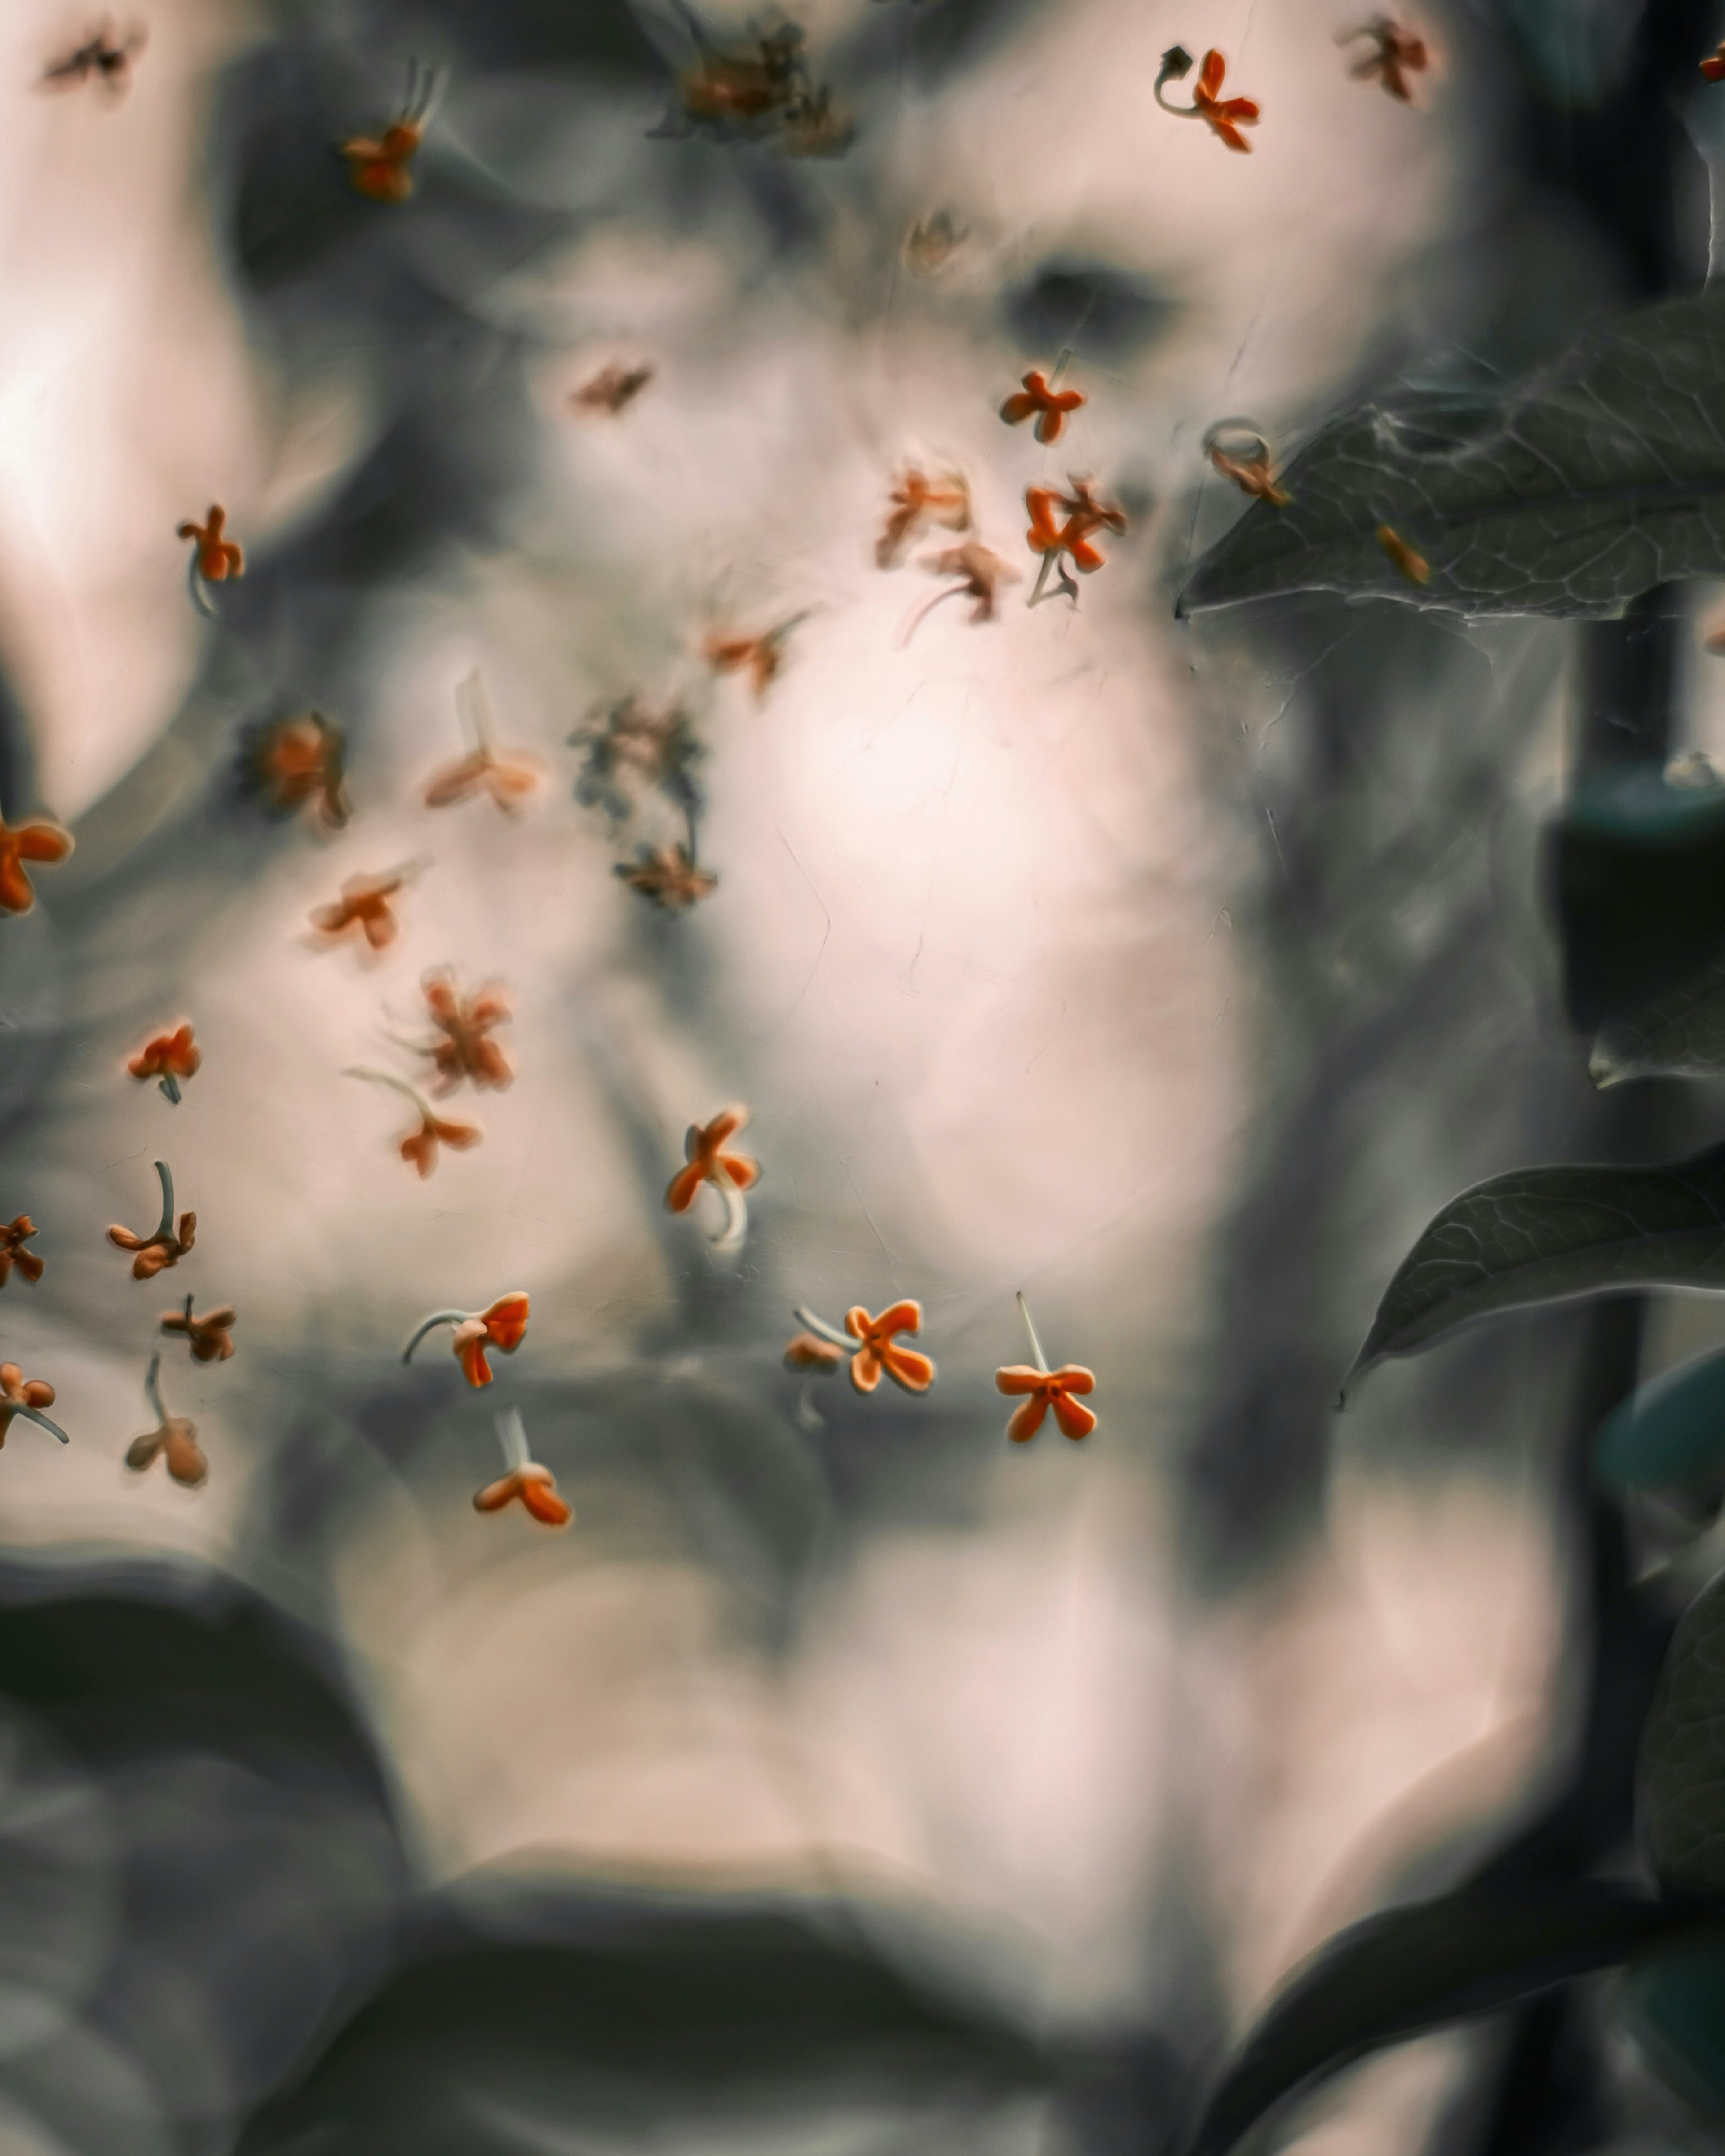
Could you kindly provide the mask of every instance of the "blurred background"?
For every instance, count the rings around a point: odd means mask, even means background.
[[[1576,1724],[1574,1541],[1553,1466],[1579,1320],[1522,1317],[1378,1374],[1340,1419],[1334,1394],[1389,1272],[1429,1214],[1465,1183],[1585,1150],[1592,1112],[1541,879],[1575,706],[1573,631],[1307,600],[1251,620],[1173,616],[1185,567],[1242,507],[1199,447],[1213,420],[1246,414],[1283,457],[1339,402],[1403,385],[1491,395],[1605,307],[1706,275],[1710,115],[1697,108],[1665,285],[1639,276],[1586,191],[1646,41],[1631,0],[1504,0],[1421,13],[1434,62],[1406,105],[1354,75],[1341,0],[813,0],[794,15],[842,123],[824,156],[679,123],[678,82],[783,19],[641,0],[143,0],[107,22],[129,74],[44,89],[44,72],[104,25],[59,0],[14,0],[0,18],[0,602],[3,813],[64,820],[79,847],[0,937],[0,1213],[32,1215],[47,1276],[4,1288],[3,1353],[54,1386],[69,1448],[14,1423],[0,1478],[0,2148],[23,2151],[454,2149],[1171,2146],[1203,2076],[1290,1969],[1338,1924],[1456,1876],[1560,1782]],[[685,829],[665,794],[583,803],[577,731],[628,697],[688,716],[710,896],[660,910],[614,872]],[[397,1152],[413,1111],[350,1065],[425,1082],[424,973],[504,984],[514,1084],[444,1108],[485,1132],[422,1182]],[[1301,2145],[1351,2153],[1461,2144],[1497,2037],[1488,2029],[1390,2054],[1301,2116]],[[780,1358],[800,1303],[832,1319],[914,1296],[940,1376],[925,1398],[820,1387],[817,1427]],[[891,488],[907,467],[964,475],[979,537],[1020,572],[987,622],[933,598],[935,530],[878,567]],[[186,1295],[239,1311],[233,1360],[162,1369],[211,1464],[201,1491],[126,1468],[161,1312]],[[1088,475],[1130,520],[1080,594],[1030,606],[1023,490]],[[686,1127],[737,1100],[764,1169],[740,1251],[663,1205]],[[315,708],[346,730],[350,822],[269,814],[241,781],[258,731]],[[993,1371],[1021,1359],[1020,1289],[1052,1358],[1096,1371],[1095,1435],[1009,1445]],[[521,814],[424,793],[466,749],[454,690],[473,671],[539,784]],[[1244,157],[1153,102],[1160,54],[1214,44],[1263,115]],[[528,1340],[481,1397],[435,1340],[402,1368],[413,1322],[525,1288]],[[416,63],[441,89],[407,203],[367,200],[338,151],[401,111]],[[473,1510],[507,1404],[577,1512],[567,1532]],[[350,879],[411,864],[390,947],[319,947],[307,919]],[[173,1273],[138,1285],[104,1229],[153,1226],[162,1158],[198,1230]],[[1060,358],[1087,401],[1051,446],[998,417],[1021,374]],[[248,564],[198,612],[175,527],[219,500]],[[125,1074],[126,1056],[189,1018],[205,1059],[177,1109]],[[1698,647],[1684,660],[1685,747],[1725,749],[1725,698]],[[790,624],[767,684],[709,665],[706,639]],[[1650,1368],[1719,1335],[1704,1303],[1654,1312]],[[618,412],[578,395],[606,367],[651,371]],[[1719,32],[1688,9],[1685,66]]]

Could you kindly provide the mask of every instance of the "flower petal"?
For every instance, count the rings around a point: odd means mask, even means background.
[[[526,1291],[512,1291],[495,1301],[484,1313],[486,1332],[491,1342],[505,1353],[513,1353],[523,1339],[530,1316],[530,1296]]]
[[[996,1370],[995,1378],[997,1389],[1003,1394],[1012,1395],[1032,1394],[1040,1391],[1045,1383],[1045,1373],[1030,1366],[1005,1366]]]
[[[1025,1399],[1009,1419],[1007,1429],[1009,1437],[1015,1442],[1027,1442],[1036,1434],[1044,1421],[1049,1403],[1045,1396],[1038,1395]]]
[[[937,1374],[935,1364],[931,1358],[917,1351],[901,1348],[895,1344],[886,1344],[880,1348],[880,1358],[888,1375],[905,1390],[919,1393],[927,1390]]]
[[[1097,1419],[1094,1412],[1081,1403],[1067,1396],[1064,1392],[1056,1392],[1052,1398],[1051,1404],[1057,1424],[1067,1437],[1075,1441],[1081,1440],[1096,1428]]]
[[[486,1336],[480,1335],[457,1342],[455,1353],[470,1384],[476,1388],[486,1385],[492,1382],[492,1373],[485,1356]]]
[[[704,1164],[694,1163],[680,1171],[667,1188],[665,1200],[668,1209],[677,1214],[686,1212],[692,1206],[706,1177]]]
[[[880,1358],[871,1348],[863,1347],[850,1358],[850,1373],[854,1388],[860,1394],[870,1394],[879,1386],[883,1366]]]

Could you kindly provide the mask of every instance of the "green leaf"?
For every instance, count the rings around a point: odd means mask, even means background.
[[[1292,591],[1329,590],[1466,612],[1615,616],[1636,596],[1665,582],[1725,574],[1725,305],[1702,295],[1636,311],[1591,325],[1565,358],[1511,394],[1481,428],[1474,413],[1457,424],[1455,400],[1427,394],[1394,411],[1372,405],[1329,423],[1280,479],[1294,499],[1286,508],[1255,502],[1198,565],[1177,604],[1179,614]],[[1414,584],[1393,566],[1375,534],[1385,524],[1430,563],[1430,582]]]
[[[1674,1165],[1647,1168],[1564,1165],[1515,1171],[1476,1185],[1449,1203],[1426,1228],[1392,1280],[1343,1390],[1385,1357],[1410,1353],[1471,1322],[1512,1309],[1659,1285],[1725,1289],[1725,1145]]]
[[[1192,2145],[1191,2156],[1221,2156],[1273,2106],[1370,2051],[1466,2017],[1503,2007],[1578,1976],[1621,1963],[1651,1941],[1693,1928],[1698,1919],[1690,1909],[1666,1906],[1630,1887],[1609,1881],[1573,1881],[1488,1893],[1476,1889],[1383,1912],[1337,1935],[1296,1975],[1252,2033],[1209,2102]]]
[[[1699,1595],[1677,1625],[1642,1733],[1638,1764],[1638,1809],[1641,1836],[1660,1882],[1667,1887],[1716,1893],[1725,1892],[1725,1574]]]
[[[1725,2112],[1725,1940],[1702,1938],[1654,1958],[1627,1978],[1621,1999],[1626,2022],[1656,2071],[1677,2093],[1702,2114],[1715,2118]]]
[[[1596,1476],[1609,1487],[1702,1491],[1725,1482],[1725,1354],[1711,1354],[1668,1372],[1641,1389],[1604,1419],[1595,1435],[1594,1460]]]
[[[1648,1002],[1630,1016],[1607,1024],[1599,1034],[1589,1060],[1589,1072],[1595,1085],[1603,1089],[1635,1077],[1656,1075],[1725,1075],[1725,962],[1714,962],[1687,981]]]

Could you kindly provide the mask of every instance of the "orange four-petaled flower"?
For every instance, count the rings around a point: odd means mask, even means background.
[[[14,1265],[24,1278],[33,1282],[40,1281],[45,1270],[45,1260],[23,1246],[39,1232],[28,1214],[20,1214],[8,1224],[0,1225],[0,1286],[3,1286]]]
[[[194,1043],[193,1025],[186,1021],[172,1032],[153,1037],[126,1065],[130,1074],[139,1081],[157,1081],[162,1093],[176,1105],[180,1098],[179,1080],[189,1080],[201,1066],[201,1052]]]
[[[449,968],[439,968],[427,973],[421,981],[430,1018],[442,1037],[424,1051],[432,1056],[437,1073],[436,1092],[445,1095],[466,1079],[477,1088],[505,1089],[512,1082],[513,1070],[501,1045],[490,1037],[495,1027],[510,1020],[511,1006],[497,983],[487,983],[470,998],[461,998]]]
[[[438,1326],[447,1323],[454,1327],[453,1349],[470,1384],[479,1388],[492,1383],[493,1374],[487,1359],[488,1348],[512,1354],[524,1338],[529,1316],[529,1296],[523,1291],[507,1292],[480,1313],[452,1310],[434,1313],[418,1326],[403,1349],[403,1362],[410,1361],[419,1342]]]
[[[1097,501],[1086,480],[1071,480],[1070,495],[1050,488],[1027,488],[1024,497],[1032,522],[1026,538],[1031,549],[1053,562],[1065,556],[1081,572],[1090,574],[1104,565],[1105,558],[1091,542],[1091,534],[1104,529],[1120,533],[1127,529],[1127,519],[1121,510]]]
[[[256,741],[250,757],[254,778],[272,807],[286,813],[315,801],[321,820],[332,829],[345,826],[350,813],[344,791],[345,737],[342,730],[316,711],[283,721],[265,731]]]
[[[1170,105],[1162,94],[1165,82],[1183,79],[1192,67],[1191,55],[1177,45],[1164,53],[1153,93],[1162,108],[1178,116],[1202,119],[1230,150],[1248,153],[1252,146],[1238,131],[1241,125],[1255,125],[1260,112],[1256,102],[1248,98],[1221,99],[1218,95],[1225,75],[1226,62],[1220,52],[1214,49],[1206,51],[1194,90],[1194,104],[1188,108]]]
[[[573,1515],[570,1505],[557,1493],[555,1478],[550,1470],[531,1460],[478,1491],[471,1500],[476,1511],[493,1513],[518,1501],[534,1519],[547,1526],[559,1527],[567,1525]]]
[[[691,1208],[704,1183],[712,1183],[716,1188],[745,1191],[753,1187],[761,1173],[759,1163],[751,1157],[724,1151],[728,1141],[748,1122],[748,1110],[739,1103],[721,1111],[706,1127],[691,1123],[685,1134],[685,1165],[673,1178],[666,1192],[665,1204],[672,1212],[682,1214]]]
[[[315,909],[309,918],[321,937],[333,942],[357,927],[372,951],[382,951],[396,939],[400,926],[390,903],[408,882],[408,870],[397,869],[377,875],[361,875],[344,880],[337,902]]]
[[[875,547],[876,565],[883,568],[893,567],[907,542],[930,523],[955,531],[967,530],[972,519],[968,485],[959,473],[949,472],[933,480],[918,469],[910,468],[899,479],[890,496],[893,507]]]
[[[3,1444],[13,1417],[22,1412],[65,1442],[65,1435],[39,1410],[54,1404],[56,1397],[54,1386],[45,1381],[23,1379],[21,1367],[8,1361],[0,1364],[0,1446]]]
[[[850,1381],[860,1394],[875,1391],[883,1373],[907,1391],[925,1392],[937,1374],[932,1360],[918,1351],[898,1347],[894,1336],[902,1332],[916,1333],[920,1329],[922,1313],[919,1301],[906,1299],[893,1304],[875,1318],[860,1306],[852,1306],[845,1316],[845,1330],[860,1343],[850,1361]]]
[[[195,562],[198,575],[208,583],[219,583],[244,574],[244,557],[242,547],[225,536],[226,511],[221,504],[212,504],[203,526],[189,520],[177,526],[177,536],[182,540],[191,539],[196,542]]]
[[[110,1225],[107,1238],[121,1249],[136,1253],[132,1266],[133,1278],[141,1281],[153,1277],[162,1270],[174,1266],[194,1245],[197,1214],[188,1210],[180,1216],[177,1230],[173,1224],[174,1196],[172,1175],[164,1162],[155,1163],[162,1191],[162,1212],[157,1230],[145,1239],[121,1225]]]
[[[1005,1395],[1026,1395],[1009,1421],[1008,1435],[1015,1441],[1026,1442],[1039,1430],[1048,1410],[1052,1408],[1058,1426],[1070,1440],[1080,1440],[1096,1427],[1096,1415],[1073,1396],[1094,1391],[1095,1373],[1084,1366],[1067,1365],[1051,1372],[1025,1365],[1000,1367],[996,1373],[997,1389]]]
[[[0,909],[17,916],[29,912],[35,904],[35,893],[24,864],[29,861],[53,864],[64,860],[74,849],[72,835],[58,824],[44,820],[34,820],[14,828],[0,822]]]
[[[233,1306],[222,1306],[199,1317],[193,1315],[193,1298],[188,1295],[182,1311],[163,1313],[159,1326],[163,1333],[183,1335],[187,1338],[193,1358],[204,1363],[231,1358],[236,1349],[230,1332],[238,1316]]]
[[[719,880],[715,875],[697,868],[690,855],[680,844],[667,847],[642,849],[635,862],[615,864],[614,873],[631,888],[665,910],[680,910],[690,906],[711,893]]]
[[[1352,78],[1368,81],[1376,76],[1389,95],[1406,104],[1413,101],[1408,74],[1423,72],[1430,64],[1430,53],[1424,39],[1403,29],[1393,18],[1380,15],[1353,30],[1338,34],[1337,43],[1345,44],[1362,37],[1372,39],[1374,47],[1349,69]]]
[[[1008,424],[1017,425],[1036,413],[1034,436],[1039,442],[1050,444],[1060,437],[1067,415],[1083,406],[1087,400],[1080,391],[1055,391],[1040,370],[1031,370],[1022,377],[1023,389],[1007,397],[1000,408],[1000,416]]]

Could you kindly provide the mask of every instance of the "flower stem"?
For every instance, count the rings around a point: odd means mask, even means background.
[[[793,1315],[809,1330],[829,1342],[843,1348],[847,1353],[855,1354],[860,1343],[820,1318],[804,1306],[793,1306]]]
[[[826,1422],[815,1403],[816,1378],[809,1377],[805,1379],[799,1391],[795,1410],[797,1420],[803,1429],[812,1433],[824,1430]]]
[[[1027,1337],[1033,1360],[1037,1369],[1044,1374],[1049,1374],[1049,1366],[1023,1293],[1020,1290],[1017,1294],[1016,1299]]]
[[[161,1220],[157,1232],[158,1237],[171,1238],[173,1233],[175,1199],[173,1182],[171,1171],[167,1163],[158,1160],[154,1164],[161,1185],[162,1203]]]
[[[511,1407],[499,1413],[495,1419],[495,1425],[507,1469],[514,1472],[526,1467],[531,1460],[521,1418],[518,1409]]]
[[[198,544],[193,542],[188,568],[188,588],[193,604],[203,615],[212,619],[218,618],[216,608],[208,595],[199,568]]]
[[[426,1100],[413,1086],[393,1075],[359,1066],[345,1066],[341,1074],[383,1086],[396,1091],[409,1099],[428,1122],[433,1120],[433,1113]]]
[[[418,1344],[430,1332],[438,1327],[445,1323],[457,1325],[465,1322],[470,1313],[459,1310],[448,1310],[434,1313],[424,1319],[415,1330],[403,1348],[402,1358],[403,1363],[409,1362]]]
[[[177,1079],[171,1072],[163,1075],[160,1081],[158,1089],[172,1105],[178,1106],[182,1099]]]
[[[159,1390],[159,1373],[162,1357],[159,1348],[151,1356],[145,1382],[146,1400],[163,1428],[167,1425],[168,1416]]]
[[[28,1405],[18,1405],[13,1411],[19,1415],[35,1423],[54,1436],[63,1444],[69,1444],[68,1434],[56,1424],[37,1409]]]
[[[715,1250],[731,1251],[741,1247],[746,1237],[747,1229],[747,1211],[744,1194],[725,1176],[714,1179],[726,1207],[726,1225],[720,1235],[711,1240],[711,1246]]]

